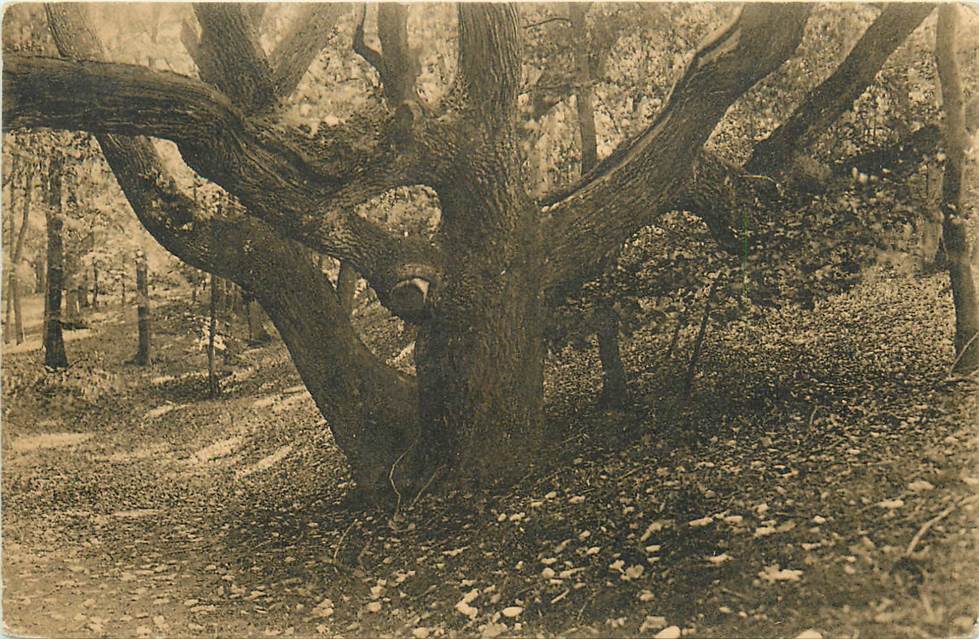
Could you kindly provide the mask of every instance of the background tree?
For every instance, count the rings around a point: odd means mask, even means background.
[[[966,136],[964,100],[955,48],[959,8],[953,4],[940,6],[936,42],[936,58],[944,109],[944,139],[946,156],[942,198],[943,239],[955,308],[955,370],[968,372],[979,369],[979,305],[971,262],[969,228],[970,216],[964,205],[962,182],[964,170]]]
[[[62,298],[64,261],[62,233],[63,225],[63,196],[62,189],[63,181],[64,159],[55,154],[50,160],[47,170],[47,202],[46,213],[47,235],[47,270],[44,323],[44,366],[55,369],[68,367],[68,362],[63,339],[62,320]]]

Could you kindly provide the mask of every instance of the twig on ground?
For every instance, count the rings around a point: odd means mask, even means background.
[[[949,371],[948,375],[950,375],[954,372],[956,367],[961,359],[969,350],[969,349],[979,336],[979,332],[978,332],[972,336],[972,337],[961,350],[961,351],[955,359]]]
[[[933,526],[952,513],[958,508],[979,500],[979,495],[972,495],[950,505],[934,517],[925,522],[919,529],[910,542],[905,552],[905,556],[908,557],[913,553],[916,547],[921,540]]]
[[[432,483],[438,474],[444,466],[444,464],[438,466],[429,479],[423,486],[419,492],[416,494],[409,507],[412,509]]]
[[[345,538],[354,525],[358,522],[355,520],[349,525],[342,534],[338,541],[334,552],[333,559],[333,563],[336,564],[338,563],[338,556]]]

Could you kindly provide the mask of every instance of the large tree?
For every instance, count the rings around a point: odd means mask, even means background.
[[[61,59],[9,54],[4,60],[4,126],[8,129],[44,127],[92,131],[140,221],[165,248],[187,263],[236,282],[261,304],[285,341],[299,372],[346,456],[359,486],[374,500],[399,502],[435,481],[484,485],[521,476],[542,445],[544,330],[550,309],[604,270],[609,259],[632,234],[683,203],[698,209],[723,236],[731,181],[744,172],[702,152],[702,147],[731,104],[794,54],[811,8],[799,3],[748,5],[697,48],[660,112],[642,131],[585,174],[570,188],[538,201],[529,196],[518,140],[518,98],[521,76],[521,29],[514,5],[463,3],[458,8],[457,75],[441,101],[425,101],[413,90],[417,67],[407,43],[406,11],[382,4],[378,18],[381,52],[364,45],[362,19],[354,47],[379,73],[385,100],[343,125],[319,128],[315,135],[282,122],[280,109],[326,41],[340,5],[309,5],[268,55],[260,44],[254,13],[237,4],[195,5],[200,34],[187,27],[182,37],[198,68],[200,79],[109,62],[78,5],[47,5],[47,16]],[[390,312],[417,326],[416,376],[406,376],[377,359],[360,340],[335,289],[303,247],[334,257],[364,277]],[[433,240],[400,237],[357,213],[355,207],[397,187],[422,185],[437,193],[442,219]],[[146,135],[173,141],[189,166],[236,197],[238,205],[219,212],[203,210],[177,187]],[[817,116],[798,125],[806,135],[820,126],[828,107],[816,105]],[[920,8],[900,27],[908,32],[928,13]],[[773,166],[769,147],[764,164]]]

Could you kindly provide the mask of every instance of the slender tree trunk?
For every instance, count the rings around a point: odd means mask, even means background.
[[[64,320],[63,324],[70,329],[76,328],[80,320],[80,312],[77,288],[73,287],[66,287],[63,293],[65,300]]]
[[[218,286],[219,278],[212,274],[210,280],[210,296],[207,352],[208,368],[208,377],[209,397],[216,398],[220,392],[220,388],[216,370],[215,343],[217,323],[218,293]]]
[[[263,320],[263,312],[260,305],[257,300],[251,299],[247,304],[247,309],[249,336],[249,343],[258,344],[267,342],[272,338],[265,326]]]
[[[99,284],[99,269],[93,262],[92,271],[92,297],[91,304],[93,308],[98,308]]]
[[[685,380],[684,394],[688,397],[691,395],[697,364],[701,355],[704,338],[708,327],[711,309],[716,293],[717,288],[720,278],[718,277],[711,284],[705,304],[704,312],[701,321],[697,337],[695,341],[693,353],[689,362]]]
[[[150,309],[148,281],[148,267],[145,253],[140,251],[137,257],[136,272],[136,287],[138,326],[138,350],[133,362],[139,365],[148,365],[151,361],[151,342]]]
[[[16,216],[11,207],[8,236],[9,246],[8,255],[11,260],[11,270],[4,293],[5,303],[5,311],[3,337],[3,343],[9,343],[11,333],[13,329],[13,291],[15,280],[16,263],[13,259],[14,253],[16,229]],[[13,177],[10,186],[11,201],[15,200],[17,171],[19,163],[16,153],[12,159],[12,166],[11,173]]]
[[[956,33],[958,25],[958,7],[954,4],[942,4],[939,9],[939,15],[936,44],[936,57],[944,109],[944,135],[946,158],[942,203],[943,223],[943,241],[945,248],[956,316],[956,328],[954,340],[956,357],[955,370],[959,372],[971,372],[979,368],[979,305],[970,257],[968,226],[970,221],[968,209],[963,206],[962,191],[966,137],[962,87],[955,53]]]
[[[616,265],[616,257],[611,257],[603,275],[603,291],[595,302],[596,308],[592,318],[595,323],[600,359],[602,367],[602,388],[598,403],[602,407],[614,408],[623,406],[628,400],[627,377],[620,353],[619,330],[620,319],[613,306],[614,300],[608,292],[612,286],[612,279]],[[574,48],[576,92],[576,103],[581,145],[581,174],[586,175],[597,163],[597,145],[586,21],[590,3],[568,3],[568,10],[572,29]]]
[[[90,283],[89,280],[89,274],[87,269],[83,269],[83,273],[78,286],[78,294],[79,304],[81,308],[88,308],[90,304],[89,303],[88,292]]]
[[[348,317],[352,315],[359,276],[355,269],[346,262],[341,260],[337,280],[337,294],[341,305]]]
[[[63,219],[62,206],[62,178],[63,160],[57,157],[52,159],[49,169],[48,197],[50,206],[46,207],[47,237],[47,271],[45,300],[44,365],[50,368],[66,368],[68,364],[63,338],[61,316],[64,260],[62,238]]]
[[[120,281],[121,287],[121,307],[125,308],[126,304],[126,278],[122,277]]]

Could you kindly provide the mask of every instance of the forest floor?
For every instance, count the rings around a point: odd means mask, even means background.
[[[3,359],[3,619],[8,633],[61,637],[234,636],[451,637],[455,636],[846,637],[973,637],[979,596],[976,516],[979,511],[975,380],[949,378],[951,305],[945,278],[894,278],[882,275],[809,311],[772,311],[763,321],[710,331],[692,398],[678,392],[691,341],[666,360],[666,336],[639,332],[623,344],[635,402],[626,412],[600,412],[593,405],[599,378],[595,353],[569,351],[553,356],[547,379],[549,422],[557,436],[548,461],[510,491],[495,495],[427,495],[395,521],[358,506],[341,456],[279,342],[245,350],[227,367],[222,398],[208,399],[197,322],[176,304],[156,310],[156,363],[143,369],[125,363],[135,351],[134,313],[106,312],[87,337],[69,343],[70,370],[44,374],[36,352],[6,353]],[[398,352],[388,326],[374,327],[387,357]]]

